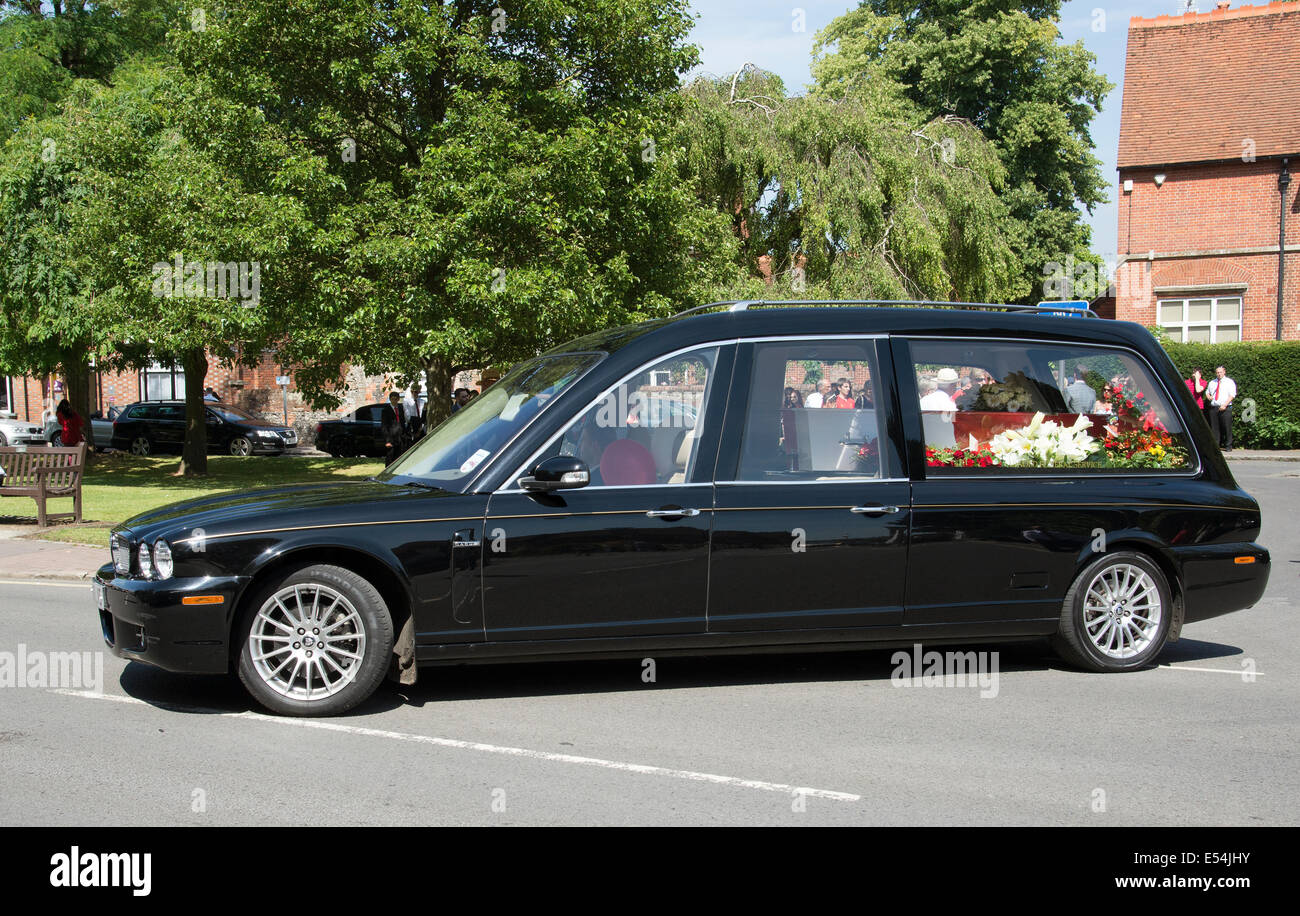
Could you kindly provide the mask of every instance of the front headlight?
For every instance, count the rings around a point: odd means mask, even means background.
[[[150,550],[147,544],[141,543],[138,554],[138,564],[141,576],[145,578],[151,578],[153,570]]]
[[[170,546],[166,541],[160,539],[155,544],[153,554],[153,561],[156,572],[157,578],[162,579],[172,578],[174,567],[172,553]]]

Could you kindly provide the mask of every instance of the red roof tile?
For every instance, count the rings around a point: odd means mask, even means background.
[[[1300,0],[1175,16],[1135,17],[1130,21],[1117,164],[1119,168],[1238,158],[1248,150],[1247,140],[1253,140],[1255,157],[1300,153]]]

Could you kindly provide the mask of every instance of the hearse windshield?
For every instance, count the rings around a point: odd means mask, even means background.
[[[517,366],[429,433],[379,476],[380,480],[423,482],[458,492],[483,464],[494,456],[558,396],[603,358],[604,354],[583,352],[540,357]]]

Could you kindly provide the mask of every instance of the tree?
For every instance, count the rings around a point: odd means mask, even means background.
[[[424,370],[433,423],[449,410],[451,376],[462,369],[513,361],[600,326],[654,316],[696,301],[727,267],[724,224],[677,181],[675,154],[665,143],[679,75],[695,63],[694,49],[682,44],[691,24],[684,0],[526,0],[504,11],[490,3],[324,4],[306,0],[233,0],[226,18],[200,31],[177,32],[179,54],[190,74],[293,140],[306,159],[263,174],[262,181],[284,185],[303,167],[329,177],[301,193],[302,211],[310,225],[310,242],[295,265],[305,329],[284,339],[281,352],[298,365],[297,384],[312,396],[327,398],[344,362],[362,362],[370,372]]]
[[[277,135],[252,113],[209,96],[170,67],[153,62],[119,67],[112,89],[82,81],[66,99],[60,114],[23,132],[9,147],[21,156],[16,172],[40,171],[34,140],[45,131],[62,131],[59,157],[71,163],[61,175],[65,185],[62,236],[68,271],[83,294],[72,310],[83,324],[104,329],[100,352],[104,364],[120,367],[155,359],[180,365],[185,369],[187,426],[180,474],[206,473],[206,431],[203,387],[209,357],[253,363],[298,323],[291,304],[298,291],[272,271],[264,275],[261,265],[291,262],[290,251],[307,246],[298,229],[305,223],[295,196],[247,190],[229,165],[237,158],[243,168],[281,166],[295,159]]]
[[[1003,200],[1024,229],[1016,244],[1021,273],[1032,283],[1049,261],[1063,263],[1070,254],[1078,260],[1095,260],[1089,252],[1090,233],[1078,209],[1091,210],[1105,199],[1105,187],[1090,135],[1090,125],[1112,85],[1094,69],[1095,58],[1080,43],[1060,44],[1060,0],[1023,5],[1003,0],[865,0],[860,7],[836,19],[818,35],[813,70],[818,94],[834,97],[882,79],[895,80],[928,117],[955,116],[973,123],[995,146],[1008,174]]]
[[[0,139],[7,137],[27,118],[40,118],[53,113],[77,80],[92,80],[110,86],[114,69],[132,56],[160,54],[164,49],[164,35],[177,14],[177,4],[171,0],[111,0],[97,3],[86,0],[56,0],[47,4],[37,0],[0,0]]]
[[[682,91],[688,105],[674,142],[684,147],[683,175],[708,206],[728,218],[737,243],[740,279],[718,291],[726,298],[763,298],[775,295],[765,281],[772,278],[781,294],[807,298],[986,300],[1024,293],[1024,281],[1015,273],[1011,234],[1016,228],[997,195],[1004,173],[995,151],[972,126],[952,116],[928,120],[887,80],[837,98],[820,95],[788,98],[779,77],[748,66],[729,78],[699,77]]]
[[[132,54],[156,53],[175,5],[161,0],[124,0],[106,4],[62,0],[48,5],[32,0],[0,0],[0,144],[5,144],[0,182],[0,368],[9,373],[42,375],[61,370],[68,382],[67,399],[85,417],[92,407],[89,358],[108,349],[106,330],[88,318],[86,292],[71,268],[65,235],[68,229],[68,178],[76,162],[65,153],[64,128],[56,119],[60,104],[81,80],[109,85],[115,68]],[[85,424],[86,438],[93,444],[93,426]]]

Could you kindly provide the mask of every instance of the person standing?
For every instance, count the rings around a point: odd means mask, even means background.
[[[61,427],[61,442],[63,447],[73,447],[84,441],[82,432],[83,422],[80,416],[71,406],[69,401],[65,398],[60,401],[56,409],[56,417]]]
[[[1194,367],[1192,374],[1185,382],[1197,405],[1207,423],[1213,428],[1213,419],[1210,414],[1210,403],[1207,396],[1208,384],[1199,367]]]
[[[407,438],[407,418],[401,395],[395,391],[390,393],[389,403],[381,409],[381,431],[385,440],[387,465],[392,465],[405,450]]]
[[[1237,387],[1234,380],[1227,376],[1225,367],[1219,365],[1215,370],[1216,378],[1210,381],[1206,391],[1210,401],[1213,420],[1212,429],[1221,448],[1226,452],[1232,451],[1232,403],[1237,395]]]
[[[824,378],[817,382],[816,388],[807,398],[804,403],[805,408],[823,408],[826,397],[830,392],[831,388],[831,383]]]
[[[1070,412],[1079,415],[1091,414],[1095,409],[1097,400],[1096,393],[1086,380],[1087,370],[1084,366],[1076,366],[1074,373],[1074,380],[1065,390],[1065,396]]]
[[[852,385],[849,379],[845,378],[838,379],[836,387],[836,394],[833,406],[842,409],[851,409],[855,408],[855,402],[852,393]]]

